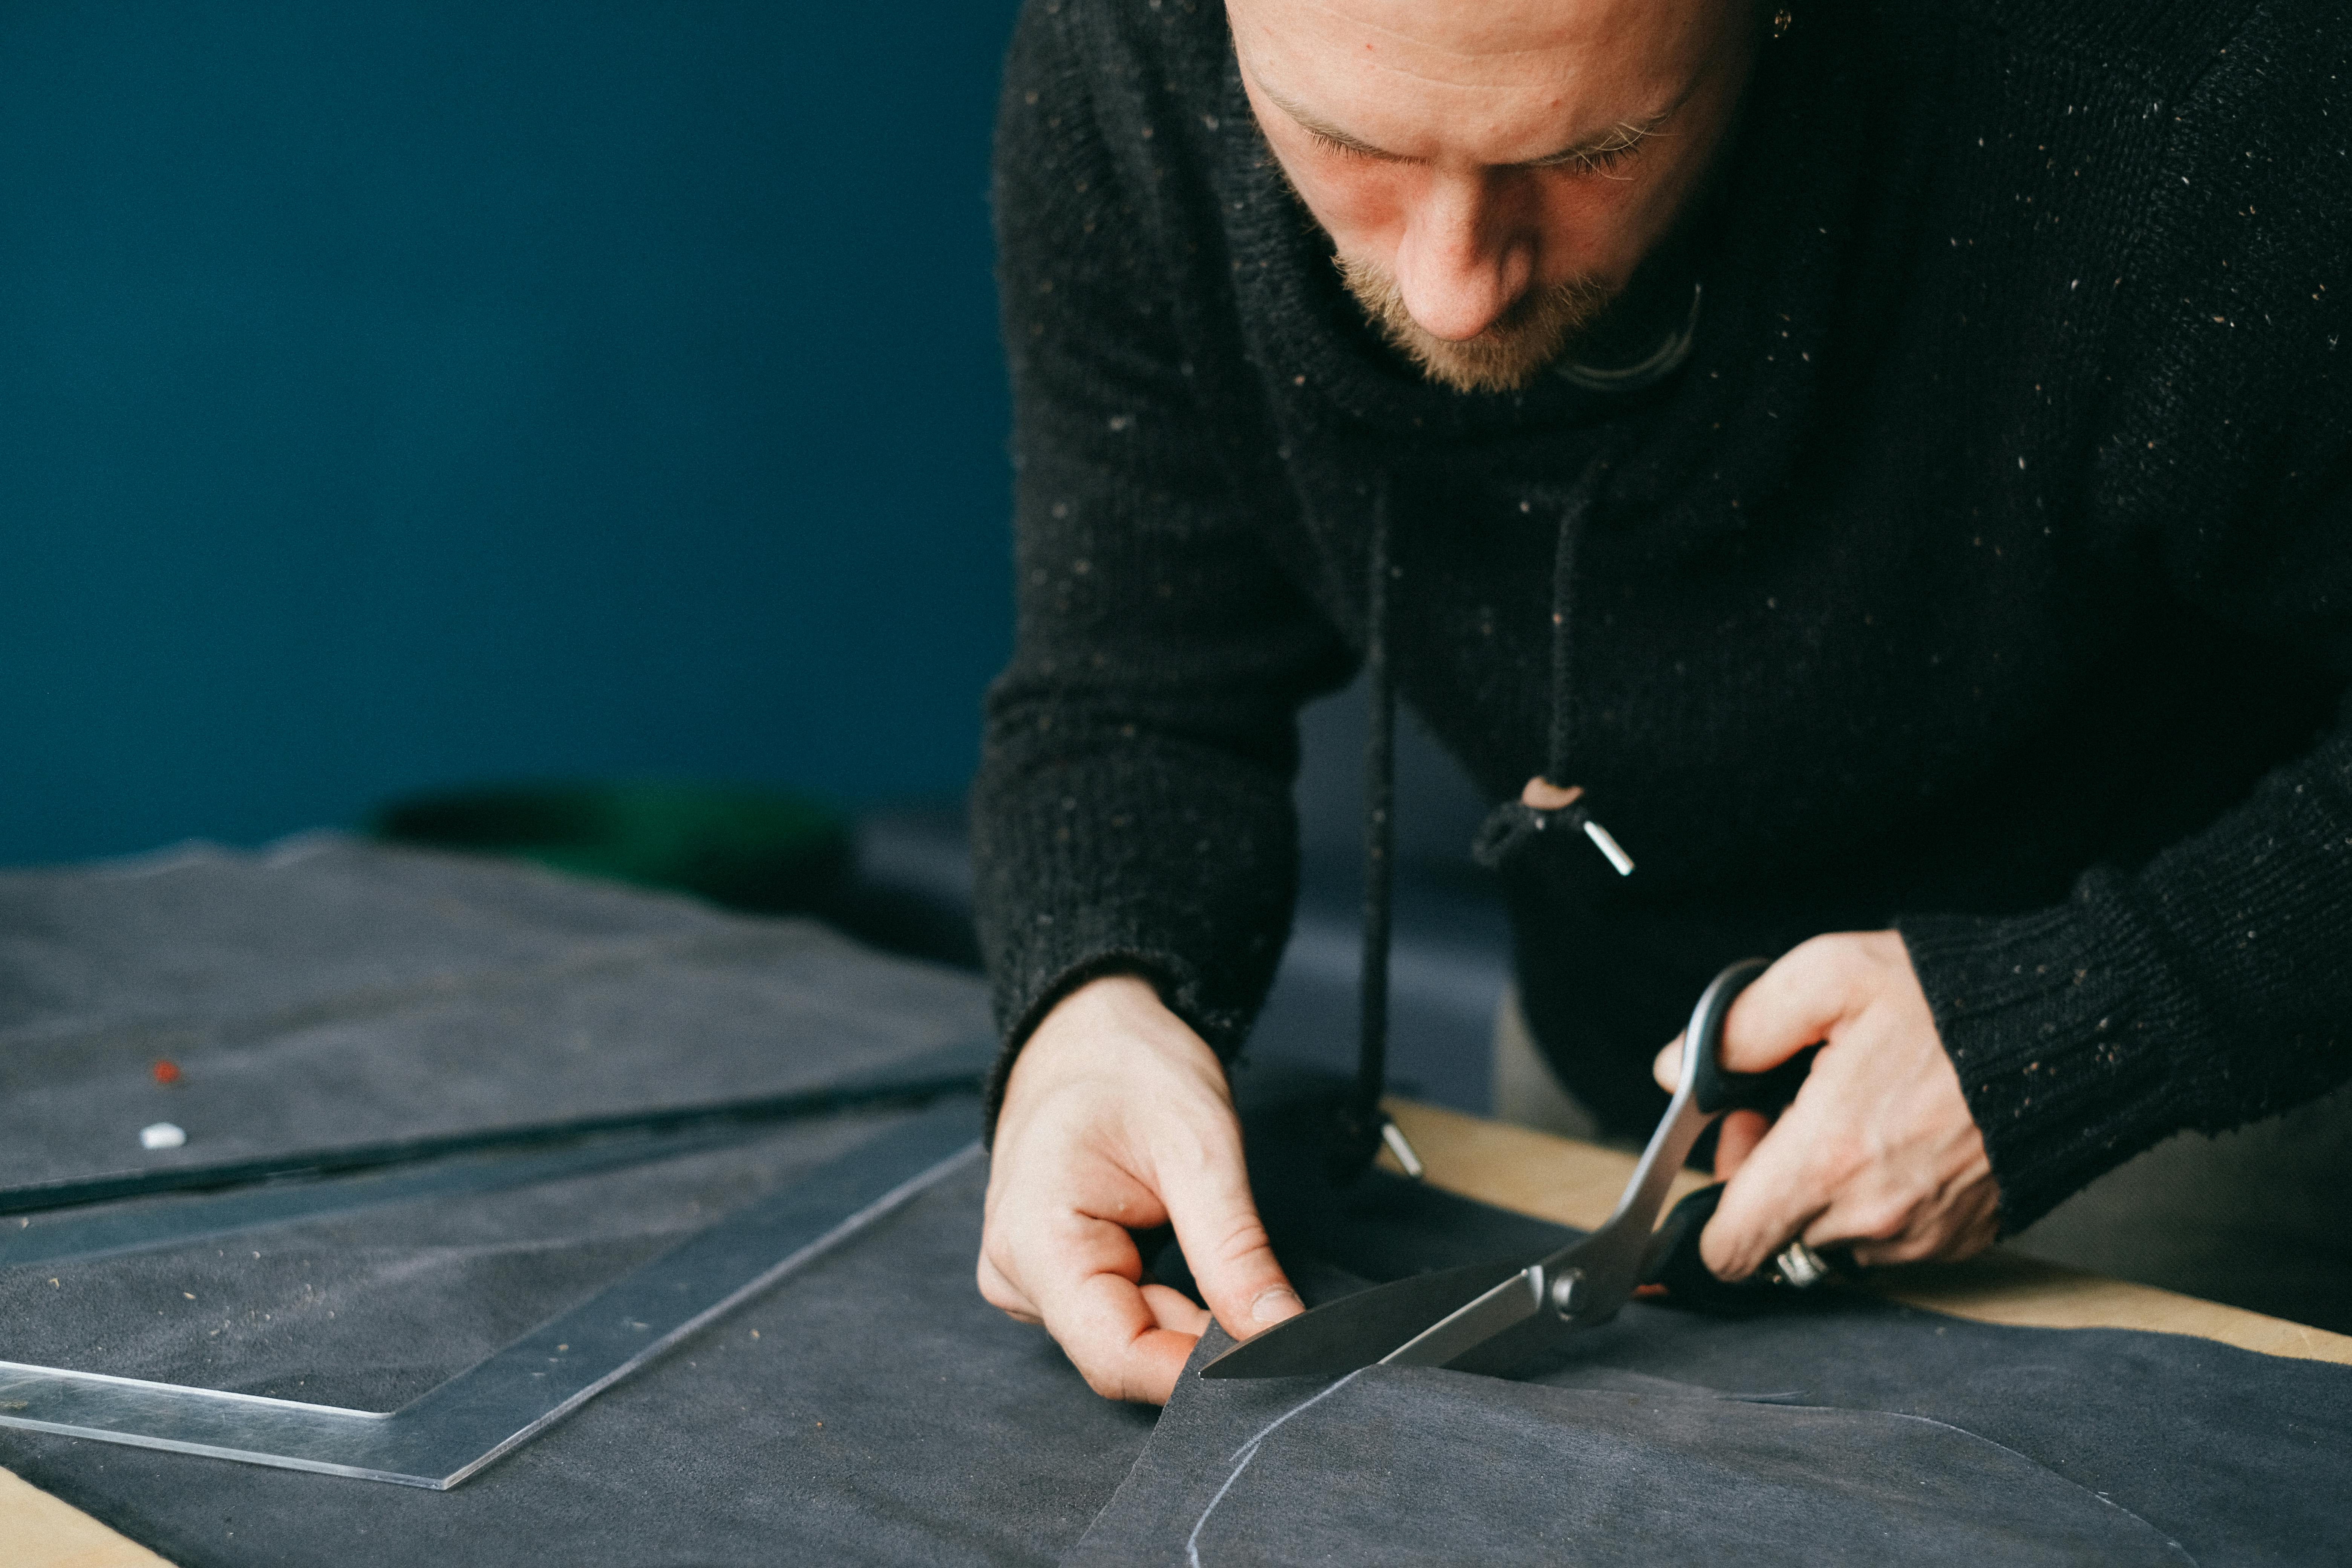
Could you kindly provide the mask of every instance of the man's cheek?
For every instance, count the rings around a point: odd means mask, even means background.
[[[1309,154],[1307,158],[1285,157],[1282,163],[1294,189],[1343,254],[1379,262],[1384,270],[1389,267],[1410,210],[1409,171],[1369,160],[1344,159],[1327,154]]]
[[[1629,174],[1620,180],[1598,174],[1549,173],[1541,195],[1546,283],[1569,276],[1590,276],[1613,289],[1625,283],[1653,241],[1665,205],[1653,181],[1642,174]]]

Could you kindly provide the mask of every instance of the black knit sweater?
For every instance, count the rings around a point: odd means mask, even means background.
[[[1009,1050],[1082,978],[1139,971],[1222,1053],[1238,1049],[1280,954],[1296,888],[1295,709],[1346,679],[1360,655],[1373,495],[1392,507],[1391,654],[1401,693],[1498,802],[1542,769],[1555,704],[1567,720],[1567,770],[1641,868],[1625,881],[1570,834],[1507,872],[1528,1016],[1562,1078],[1612,1123],[1640,1131],[1659,1108],[1646,1062],[1720,963],[1830,931],[1900,926],[1992,1159],[2011,1229],[2172,1130],[2224,1128],[2305,1100],[2352,1073],[2352,349],[2340,347],[2352,236],[2352,70],[2338,8],[2321,0],[1822,0],[1764,52],[1719,198],[1694,248],[1706,303],[1688,364],[1648,393],[1603,396],[1551,377],[1522,395],[1460,395],[1424,384],[1368,330],[1254,128],[1214,0],[1031,0],[1009,66],[996,153],[1003,321],[1015,385],[1020,635],[993,692],[975,808],[982,931]],[[1577,552],[1570,689],[1550,689],[1551,561],[1564,499],[1603,447],[1611,454]]]

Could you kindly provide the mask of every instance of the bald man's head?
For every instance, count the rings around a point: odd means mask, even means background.
[[[1733,119],[1759,32],[1750,0],[1227,0],[1243,78],[1262,130],[1295,191],[1332,238],[1348,285],[1387,336],[1433,380],[1466,391],[1522,386],[1572,342],[1671,231],[1700,184]]]

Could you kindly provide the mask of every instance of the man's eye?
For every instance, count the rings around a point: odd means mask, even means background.
[[[1629,145],[1601,148],[1573,153],[1549,163],[1543,166],[1562,169],[1578,175],[1596,175],[1607,178],[1629,178],[1617,171],[1634,155],[1638,148]]]
[[[1542,163],[1538,167],[1559,168],[1578,175],[1595,175],[1606,178],[1626,179],[1632,176],[1619,173],[1621,167],[1637,156],[1655,132],[1655,125],[1627,122],[1617,126],[1608,137],[1583,150],[1564,153]]]
[[[1309,129],[1307,133],[1313,143],[1323,152],[1344,158],[1355,160],[1369,160],[1372,155],[1365,150]]]

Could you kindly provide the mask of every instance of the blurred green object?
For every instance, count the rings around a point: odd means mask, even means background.
[[[567,872],[689,893],[726,907],[770,914],[821,909],[837,898],[850,872],[854,851],[851,823],[841,812],[808,797],[778,791],[679,783],[613,783],[507,786],[418,796],[380,807],[373,829],[380,838],[442,849],[522,858]]]

